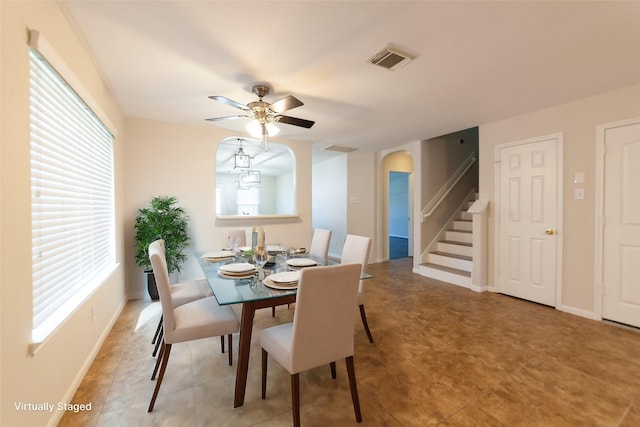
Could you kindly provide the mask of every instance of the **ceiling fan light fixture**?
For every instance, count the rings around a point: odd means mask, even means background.
[[[253,138],[262,138],[265,134],[270,137],[279,134],[279,129],[273,122],[268,122],[264,124],[264,130],[267,132],[263,132],[263,126],[258,120],[254,119],[247,124],[247,129]]]
[[[274,123],[270,122],[266,124],[266,127],[268,136],[274,136],[278,134],[279,133],[279,129]]]

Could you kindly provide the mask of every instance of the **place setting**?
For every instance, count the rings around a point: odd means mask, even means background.
[[[230,250],[220,250],[218,251],[213,251],[205,253],[201,257],[205,260],[211,262],[215,262],[224,261],[235,257],[235,253]]]
[[[297,288],[300,275],[300,271],[287,271],[285,272],[275,273],[268,276],[264,278],[263,283],[266,286],[273,289],[284,290],[289,290]]]
[[[253,277],[257,272],[256,266],[250,263],[243,262],[238,263],[231,263],[220,266],[218,270],[218,276],[229,279],[240,279]]]
[[[291,270],[298,270],[305,267],[309,267],[318,265],[317,261],[316,261],[311,258],[305,257],[300,258],[293,258],[286,260],[287,267]]]

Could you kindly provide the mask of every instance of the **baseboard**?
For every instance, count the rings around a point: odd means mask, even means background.
[[[558,310],[589,319],[601,321],[602,319],[594,313],[594,312],[560,304],[555,308]]]
[[[142,300],[151,301],[151,300],[147,292],[143,291],[139,291],[127,295],[128,300]]]
[[[74,396],[82,382],[93,362],[97,356],[111,330],[122,312],[128,300],[126,297],[109,321],[106,328],[104,329],[91,352],[80,369],[64,396],[62,402],[72,402]],[[57,426],[65,411],[55,411],[55,415],[51,418],[47,424],[48,427],[53,427]]]

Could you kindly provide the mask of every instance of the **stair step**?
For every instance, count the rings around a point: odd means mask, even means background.
[[[434,252],[429,252],[436,255],[437,255],[449,257],[461,260],[468,261],[472,261],[472,256],[470,256],[458,254],[448,252],[440,251],[432,251]]]
[[[451,241],[469,243],[471,244],[473,240],[472,232],[468,231],[447,230],[445,233],[445,239]]]
[[[426,267],[457,275],[465,277],[471,277],[471,272],[463,270],[453,268],[431,263],[424,263],[420,265],[422,265]]]
[[[471,278],[469,272],[458,270],[453,268],[449,268],[428,263],[422,263],[416,271],[420,275],[448,283],[468,288],[471,288]]]
[[[471,220],[465,220],[459,219],[461,220],[454,220],[453,225],[453,229],[456,231],[472,231],[473,223]]]
[[[473,262],[471,256],[459,255],[450,253],[442,252],[434,251],[436,252],[429,252],[427,256],[427,262],[438,265],[446,267],[470,272],[472,270]]]
[[[437,251],[452,253],[460,255],[465,255],[471,257],[473,253],[473,248],[471,244],[462,242],[455,242],[444,240],[437,243]]]
[[[467,211],[460,211],[459,219],[461,220],[472,221],[473,215]]]

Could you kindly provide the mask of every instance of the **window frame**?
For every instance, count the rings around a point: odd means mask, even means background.
[[[30,31],[29,71],[30,75],[30,133],[32,197],[32,334],[31,353],[35,354],[40,345],[55,333],[62,325],[112,273],[119,266],[116,259],[115,194],[115,134],[113,128],[91,104],[96,105],[84,89],[55,52],[37,31]],[[55,293],[59,298],[63,295],[64,301],[42,319],[42,304],[37,299],[42,288],[50,289],[36,281],[37,275],[48,274],[46,270],[39,272],[42,250],[39,242],[38,225],[33,223],[42,220],[38,212],[38,207],[53,208],[47,215],[59,216],[55,219],[64,222],[65,218],[56,208],[39,202],[45,197],[34,185],[39,185],[36,171],[40,165],[33,164],[51,153],[40,157],[32,150],[41,150],[42,141],[34,141],[39,138],[47,138],[47,130],[37,129],[44,126],[47,119],[63,130],[52,130],[52,135],[59,131],[63,133],[83,122],[93,133],[84,140],[82,133],[62,138],[54,143],[49,143],[58,154],[63,153],[69,154],[52,169],[59,167],[61,172],[76,170],[71,164],[85,165],[85,170],[79,172],[85,178],[71,178],[77,188],[71,186],[62,190],[71,196],[80,194],[75,207],[85,207],[92,205],[91,210],[77,215],[75,221],[79,218],[86,218],[90,237],[84,235],[62,248],[62,240],[56,241],[46,252],[51,253],[54,245],[63,253],[58,256],[64,263],[69,257],[78,269],[93,265],[91,274],[82,269],[81,277],[75,276],[81,283],[74,282],[72,295],[64,294],[67,285],[55,287],[58,291],[63,288],[62,294]],[[43,113],[47,107],[34,105],[40,100],[34,100],[34,76],[40,72],[50,72],[49,77],[57,79],[46,83],[57,85],[57,89],[65,92],[54,95],[76,104],[74,114],[65,125],[58,115],[48,119],[37,115]],[[70,246],[75,250],[81,240],[86,240],[89,246],[83,246],[82,261],[78,262],[66,252]],[[79,142],[71,140],[80,137],[81,150],[70,150]],[[44,179],[55,186],[57,177]],[[34,63],[45,68],[34,73]],[[62,203],[62,211],[71,207]],[[101,156],[98,163],[92,155]],[[99,224],[99,231],[95,233],[95,224]],[[49,189],[49,196],[56,189]],[[65,270],[65,277],[72,274]],[[61,110],[54,110],[57,115]],[[96,164],[103,164],[101,169]]]

